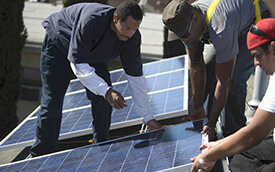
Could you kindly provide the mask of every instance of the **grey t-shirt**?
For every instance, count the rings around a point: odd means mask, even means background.
[[[59,12],[52,14],[41,23],[43,25],[50,38],[54,41],[61,51],[63,51],[71,62],[76,63],[88,63],[91,65],[95,63],[102,63],[107,62],[119,56],[122,62],[123,68],[128,75],[135,76],[142,76],[142,64],[140,52],[141,36],[139,30],[129,39],[126,41],[119,40],[115,32],[112,30],[110,25],[112,21],[115,8],[107,5],[96,3],[79,3],[63,9]]]
[[[209,27],[208,28],[204,19],[205,27],[209,29],[204,32],[209,32],[209,34],[211,41],[215,48],[216,52],[216,62],[221,63],[226,62],[236,57],[239,52],[238,39],[243,32],[247,32],[249,27],[252,23],[255,16],[254,1],[252,0],[221,0],[215,9],[211,16],[209,23]],[[199,7],[202,11],[204,17],[212,0],[200,0],[193,3],[192,5]],[[262,12],[267,10],[267,8],[262,0],[260,0],[260,7]]]

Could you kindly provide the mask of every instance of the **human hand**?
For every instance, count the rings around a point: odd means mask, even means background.
[[[154,119],[153,119],[149,121],[148,121],[146,125],[148,126],[149,130],[154,130],[159,129],[163,130],[162,125]]]
[[[192,112],[187,116],[181,119],[185,121],[190,120],[194,121],[200,119],[207,117],[205,115],[205,111],[203,107],[203,106],[200,107],[190,111]]]
[[[105,96],[106,99],[110,104],[112,106],[116,109],[121,109],[128,106],[127,105],[126,103],[125,105],[126,102],[122,95],[118,92],[114,90],[111,87],[107,92]]]
[[[211,171],[214,166],[216,162],[217,161],[204,161],[203,154],[204,153],[200,154],[199,155],[192,158],[191,159],[192,162],[194,162],[190,171],[191,172],[206,172]]]
[[[201,150],[208,150],[216,146],[217,144],[217,142],[208,142],[203,144],[198,148]]]
[[[161,138],[164,131],[164,129],[161,124],[154,119],[153,119],[149,121],[148,121],[146,125],[147,125],[149,130],[156,130],[156,132],[152,132],[148,135],[150,135],[150,138],[154,138],[155,140],[159,140]]]
[[[216,140],[216,134],[214,128],[213,130],[214,126],[213,128],[206,124],[203,128],[203,131],[202,129],[201,134],[208,134],[209,140],[211,141]]]

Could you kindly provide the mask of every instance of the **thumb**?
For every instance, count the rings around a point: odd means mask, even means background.
[[[192,161],[193,162],[196,160],[197,156],[194,157],[189,159]]]

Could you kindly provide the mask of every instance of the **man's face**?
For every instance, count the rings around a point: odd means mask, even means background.
[[[113,19],[115,28],[115,31],[119,39],[123,41],[126,41],[133,36],[139,27],[141,23],[141,21],[138,21],[134,19],[130,16],[123,22],[122,22],[119,20],[117,15],[115,14]]]
[[[193,14],[191,17],[184,35],[181,39],[183,42],[190,43],[197,42],[200,38],[203,31],[203,25],[202,18],[197,15],[198,14]]]
[[[270,45],[268,48],[268,53],[264,53],[266,52],[260,47],[257,47],[253,49],[250,51],[254,58],[254,65],[257,66],[261,66],[259,67],[263,69],[262,70],[266,72],[267,75],[273,75],[273,74],[275,71],[275,54]]]

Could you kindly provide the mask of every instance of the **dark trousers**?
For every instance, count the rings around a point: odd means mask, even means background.
[[[47,33],[42,46],[40,67],[42,86],[42,95],[41,99],[40,112],[37,121],[36,136],[36,140],[34,144],[31,148],[31,152],[32,156],[37,156],[55,152],[56,150],[60,130],[62,115],[63,100],[68,86],[70,81],[73,74],[70,65],[70,63],[67,59],[67,54],[62,53],[59,49],[48,36]],[[89,92],[87,95],[92,102],[92,111],[94,119],[93,124],[94,131],[95,141],[103,141],[108,139],[108,134],[110,125],[111,107],[107,101],[101,96],[94,95],[88,91]],[[97,64],[99,65],[95,65],[95,69],[98,75],[102,75],[103,79],[107,78],[108,85],[110,83],[110,79],[109,75],[108,68],[106,64],[102,65]],[[105,66],[105,68],[101,69],[102,66]]]
[[[272,137],[268,137],[268,138],[261,142],[260,144],[253,148],[243,153],[235,155],[232,159],[230,163],[230,168],[232,172],[274,172],[275,170],[275,145]]]
[[[109,131],[111,120],[112,107],[106,99],[102,96],[100,96],[96,95],[87,89],[86,90],[87,96],[89,100],[91,100],[93,120],[93,142],[95,143],[104,141],[108,140],[109,136]],[[92,64],[92,65],[95,69],[97,75],[98,75],[105,80],[110,87],[111,85],[110,74],[108,68],[108,63],[103,63],[99,64]]]

